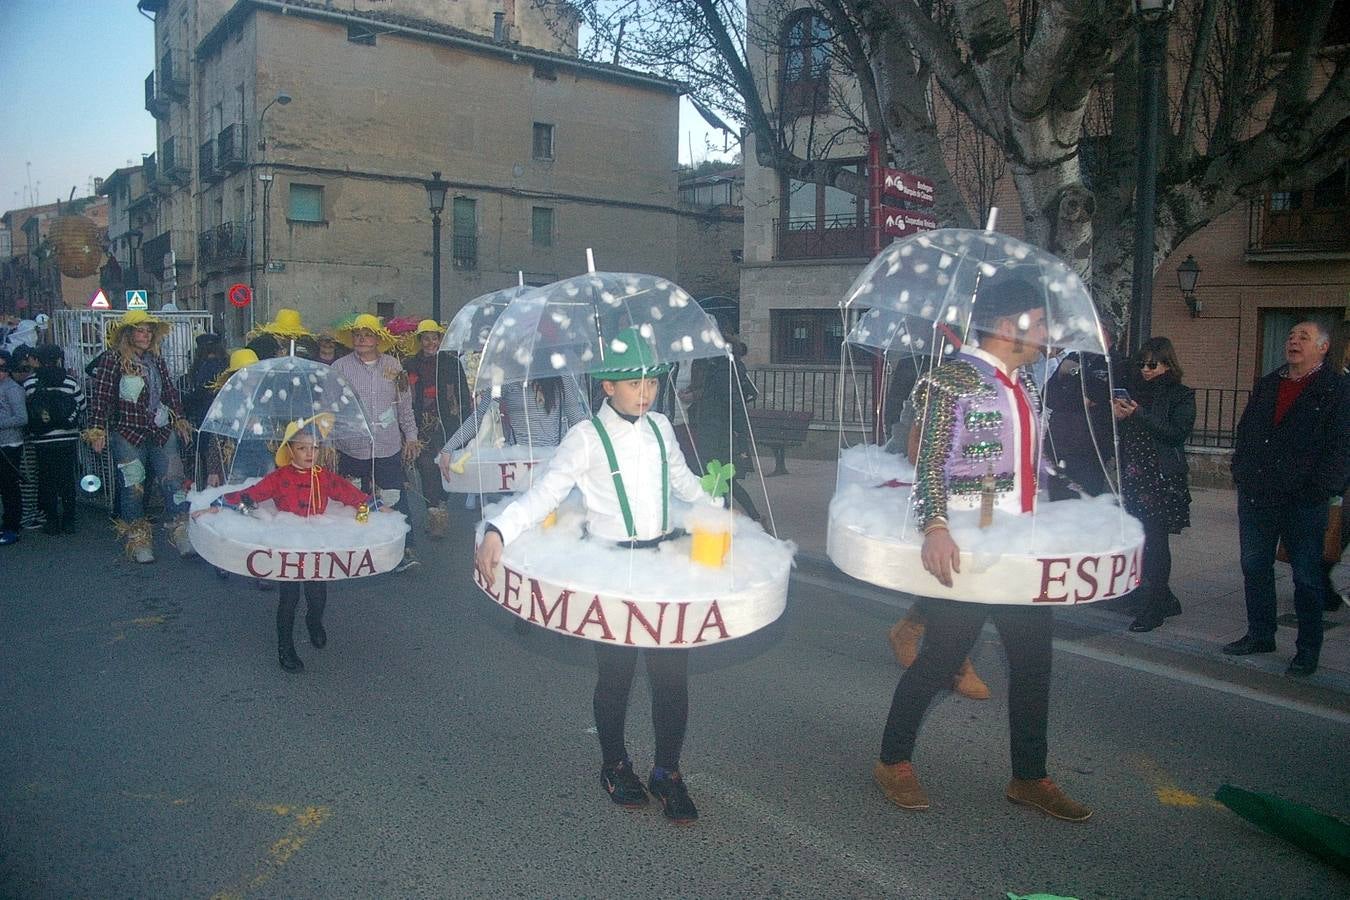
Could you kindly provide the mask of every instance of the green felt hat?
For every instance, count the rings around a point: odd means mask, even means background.
[[[622,381],[661,376],[669,372],[672,365],[657,363],[655,349],[650,341],[641,335],[637,328],[629,327],[621,331],[606,342],[603,358],[589,374],[593,377],[605,381]]]

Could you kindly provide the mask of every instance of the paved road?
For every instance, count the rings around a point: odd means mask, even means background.
[[[1051,769],[1063,787],[1098,810],[1087,825],[1060,824],[1006,802],[1006,684],[997,640],[983,641],[975,658],[996,692],[991,702],[944,699],[930,714],[916,763],[935,805],[924,814],[889,807],[870,780],[870,768],[897,671],[884,639],[895,612],[870,595],[804,574],[796,580],[785,619],[756,637],[696,654],[692,720],[683,766],[704,818],[692,829],[671,828],[654,809],[631,814],[610,805],[597,785],[598,753],[590,721],[591,661],[588,644],[534,630],[523,636],[467,582],[462,522],[458,542],[438,546],[440,559],[411,573],[345,584],[331,591],[328,650],[299,646],[308,670],[295,678],[277,669],[272,636],[273,598],[236,579],[221,583],[201,562],[122,563],[101,526],[63,543],[33,535],[5,556],[0,625],[0,895],[24,897],[330,897],[591,896],[993,897],[1041,891],[1079,897],[1324,897],[1350,894],[1350,880],[1242,822],[1207,798],[1225,781],[1350,815],[1350,714],[1335,696],[1270,694],[1273,680],[1231,685],[1234,672],[1176,669],[1173,657],[1124,657],[1110,638],[1066,619],[1057,647]],[[640,769],[651,763],[645,690],[637,688],[630,717],[630,745]]]

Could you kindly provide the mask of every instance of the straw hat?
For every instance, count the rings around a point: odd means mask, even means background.
[[[433,319],[424,319],[419,322],[415,331],[415,335],[419,336],[425,333],[435,333],[440,335],[444,335],[446,329]]]
[[[602,381],[622,381],[661,376],[670,371],[672,365],[657,363],[655,351],[651,343],[641,335],[637,328],[630,327],[622,330],[606,343],[604,357],[588,374]]]
[[[300,314],[297,310],[289,308],[279,308],[273,321],[262,325],[257,328],[258,332],[284,338],[296,338],[312,336],[302,323]]]
[[[378,317],[368,313],[364,313],[357,316],[347,324],[342,325],[336,329],[335,335],[338,341],[348,348],[354,348],[353,332],[359,330],[368,330],[374,332],[379,339],[379,349],[381,353],[388,352],[394,345],[396,341],[395,337],[386,330]]]
[[[258,362],[259,358],[253,349],[245,348],[238,348],[231,351],[227,367],[210,383],[209,387],[213,390],[219,390],[234,372]]]
[[[309,418],[296,420],[287,423],[283,438],[274,455],[277,467],[284,467],[291,464],[292,458],[289,442],[301,431],[312,426],[317,435],[318,439],[326,439],[333,429],[335,422],[335,416],[328,412],[322,412]]]
[[[108,327],[106,341],[108,346],[112,347],[117,344],[124,329],[145,326],[153,326],[155,341],[160,340],[170,332],[172,326],[168,321],[158,318],[143,310],[128,310],[120,318]]]

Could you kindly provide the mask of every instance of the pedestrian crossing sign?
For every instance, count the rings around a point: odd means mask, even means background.
[[[111,304],[102,290],[99,290],[92,299],[90,305],[90,309],[103,310],[111,309]]]
[[[129,290],[125,291],[126,307],[129,310],[148,310],[148,298],[147,291],[143,290]]]

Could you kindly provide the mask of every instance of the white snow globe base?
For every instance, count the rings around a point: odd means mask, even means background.
[[[367,523],[356,522],[354,509],[333,501],[323,515],[304,517],[277,511],[272,501],[265,501],[249,516],[227,509],[189,519],[189,537],[195,550],[207,562],[223,570],[240,575],[274,581],[329,581],[363,577],[390,572],[402,560],[408,525],[401,512],[371,512]],[[260,479],[254,478],[238,483],[188,494],[191,511],[205,510],[217,496],[244,489]]]
[[[1035,516],[1019,516],[996,510],[990,527],[979,528],[979,510],[953,510],[948,518],[951,534],[961,550],[960,572],[953,575],[953,586],[945,587],[924,569],[921,556],[923,534],[908,512],[914,470],[905,459],[870,445],[846,449],[840,456],[838,487],[829,509],[827,554],[837,567],[850,576],[878,586],[916,595],[980,603],[1020,605],[1076,605],[1119,597],[1140,586],[1144,531],[1137,520],[1121,511],[1112,496],[1050,502],[1038,497]]]
[[[777,620],[785,609],[794,545],[774,538],[744,516],[734,516],[730,548],[720,569],[691,562],[691,537],[687,535],[664,542],[655,548],[635,550],[583,536],[584,511],[571,501],[558,509],[556,525],[532,528],[506,547],[489,589],[475,570],[475,582],[494,602],[516,616],[551,631],[603,643],[644,648],[693,648],[747,636]],[[683,525],[688,508],[676,503],[672,520],[677,527]]]
[[[471,494],[522,493],[531,487],[535,472],[542,473],[544,465],[553,457],[556,448],[552,446],[506,445],[473,450],[467,460],[457,463],[462,472],[452,468],[448,479],[442,475],[442,486],[447,492]],[[452,459],[458,460],[462,451],[454,451]]]

